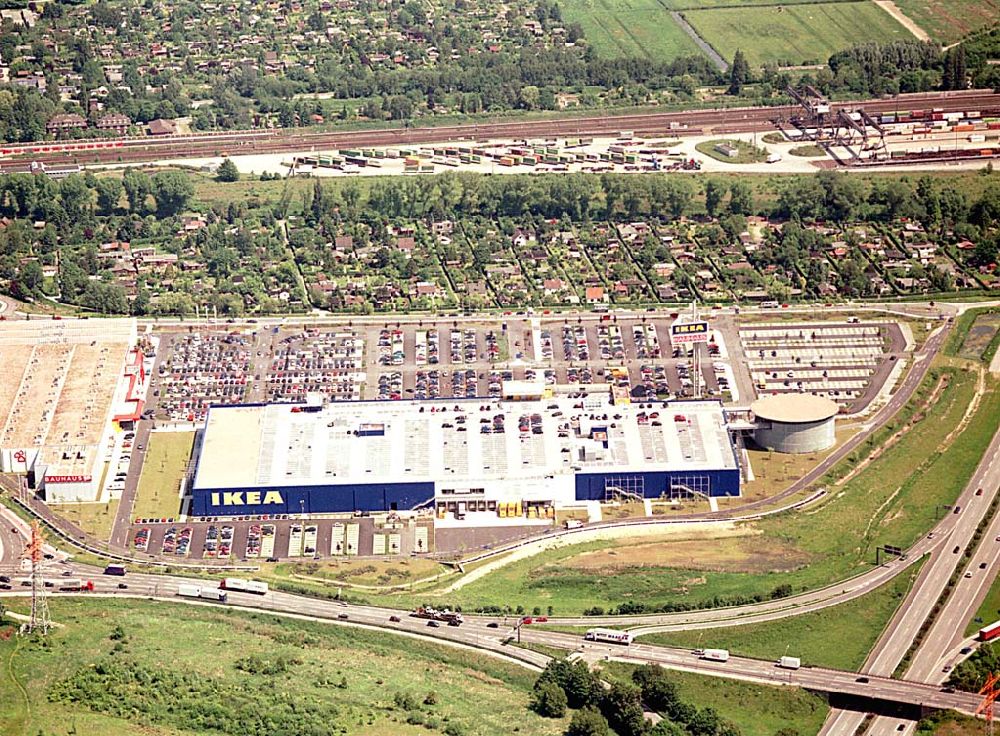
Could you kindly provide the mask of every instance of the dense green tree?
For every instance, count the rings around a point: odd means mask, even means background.
[[[152,192],[152,183],[150,177],[144,172],[130,167],[125,173],[122,180],[130,211],[141,215],[147,212],[147,201]]]
[[[575,712],[566,731],[566,736],[609,736],[609,726],[607,720],[596,708],[589,706]]]
[[[641,694],[640,688],[630,683],[613,682],[609,690],[604,693],[601,704],[601,710],[605,715],[615,732],[620,736],[642,736],[646,729],[646,723],[640,698]]]
[[[221,182],[235,182],[239,180],[239,171],[235,163],[231,158],[226,158],[219,167],[216,173],[216,179]]]
[[[709,216],[714,217],[719,213],[721,204],[726,194],[726,188],[724,183],[716,179],[709,179],[706,183],[705,188],[706,210]]]
[[[124,289],[119,285],[106,283],[99,281],[89,281],[80,299],[81,305],[103,314],[129,314],[129,304]]]
[[[551,718],[560,718],[565,715],[567,707],[567,699],[564,691],[556,682],[548,681],[537,685],[533,692],[530,707],[541,716]]]
[[[194,192],[194,186],[190,179],[185,173],[178,171],[165,171],[156,173],[152,178],[151,187],[153,196],[157,205],[157,211],[160,216],[171,216],[177,214],[186,208]]]
[[[741,95],[744,85],[749,81],[750,69],[744,53],[741,49],[737,49],[734,56],[730,70],[728,94],[736,96]]]
[[[122,180],[115,177],[105,176],[97,179],[96,184],[97,207],[101,214],[106,215],[111,215],[117,210],[123,187]]]
[[[753,213],[753,190],[749,182],[742,180],[735,180],[730,186],[730,199],[728,207],[730,213],[736,215],[748,215]]]

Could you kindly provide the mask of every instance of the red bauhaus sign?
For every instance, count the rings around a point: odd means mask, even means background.
[[[92,481],[92,476],[77,475],[59,476],[54,475],[50,476],[45,476],[45,483],[88,483]]]

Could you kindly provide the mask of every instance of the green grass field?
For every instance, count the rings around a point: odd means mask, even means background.
[[[106,503],[70,504],[49,504],[50,508],[58,514],[71,521],[82,530],[100,539],[107,540],[110,536],[119,502],[118,500],[113,500]]]
[[[736,164],[759,163],[767,160],[768,154],[766,149],[755,147],[749,142],[737,139],[716,139],[696,144],[696,150],[718,161],[729,164]],[[727,144],[736,148],[738,152],[736,156],[730,157],[717,150],[715,146]]]
[[[240,707],[260,716],[253,732],[282,736],[299,733],[350,734],[384,736],[453,733],[468,736],[505,736],[513,731],[544,736],[562,733],[567,721],[540,719],[525,707],[536,675],[527,670],[489,657],[388,634],[221,609],[131,601],[64,599],[51,602],[52,620],[64,624],[42,645],[14,637],[0,639],[0,732],[6,736],[64,736],[84,734],[164,736],[178,734],[236,735],[234,719]],[[150,678],[129,682],[116,679],[113,673],[127,664]],[[296,721],[323,716],[322,730],[298,730]],[[266,664],[246,667],[250,655]],[[125,638],[112,639],[118,625]],[[435,704],[423,702],[433,690]],[[183,678],[184,688],[169,687]],[[93,691],[75,686],[89,682]]]
[[[716,709],[722,717],[736,724],[744,736],[773,736],[784,728],[803,735],[818,733],[829,709],[825,700],[818,695],[796,688],[782,688],[724,679],[690,673],[671,671],[668,677],[678,687],[678,695],[682,701]],[[602,665],[606,676],[631,682],[632,665],[611,662]]]
[[[739,655],[763,659],[777,658],[784,655],[800,657],[804,664],[850,670],[859,668],[895,611],[906,595],[920,567],[916,564],[909,574],[901,575],[869,594],[844,604],[774,622],[697,631],[660,633],[641,637],[642,642],[689,648],[703,647],[726,648]]]
[[[757,6],[782,5],[786,6],[834,2],[854,2],[858,0],[789,0],[783,3],[776,0],[664,0],[663,4],[672,10],[690,10],[723,7],[731,8],[740,7],[752,8]]]
[[[180,480],[189,461],[194,439],[194,432],[152,432],[149,437],[147,452],[140,477],[138,489],[132,515],[134,517],[176,517],[179,511],[180,501],[178,494]]]
[[[995,25],[1000,17],[1000,0],[894,0],[899,9],[935,40],[943,44],[950,44],[960,40],[963,36],[988,26]]]
[[[585,36],[599,54],[608,57],[628,56],[645,57],[659,61],[701,53],[692,39],[676,24],[662,4],[654,0],[570,0],[562,6],[564,20],[568,22],[579,22],[584,30]]]
[[[743,49],[752,67],[768,61],[791,65],[825,62],[833,53],[865,41],[888,41],[913,39],[912,35],[887,13],[867,0],[857,2],[821,3],[798,5],[775,5],[758,8],[750,12],[742,8],[726,8],[686,11],[685,17],[701,36],[725,59],[731,60],[737,49]]]

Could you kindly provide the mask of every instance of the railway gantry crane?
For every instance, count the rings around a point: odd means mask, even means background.
[[[978,694],[985,696],[975,711],[975,715],[983,715],[985,719],[985,733],[989,736],[993,736],[994,732],[993,722],[994,710],[994,703],[1000,695],[1000,677],[993,673],[991,673]]]

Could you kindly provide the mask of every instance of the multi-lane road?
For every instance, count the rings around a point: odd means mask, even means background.
[[[1000,433],[998,429],[982,459],[956,503],[955,509],[949,509],[925,541],[935,543],[930,558],[910,592],[888,625],[860,671],[873,675],[890,677],[900,664],[962,560],[965,551],[1000,488]],[[971,578],[962,578],[921,643],[906,674],[908,679],[938,684],[946,677],[940,664],[942,657],[954,652],[954,642],[964,640],[963,628],[992,584],[996,567],[1000,558],[1000,514],[993,520],[970,563],[976,568]],[[825,723],[821,735],[852,734],[863,725],[864,714],[834,709]],[[900,720],[881,716],[870,725],[870,734],[896,733]],[[979,564],[986,564],[987,569],[979,569]],[[903,730],[912,726],[904,722]]]
[[[522,627],[520,631],[521,641],[580,652],[590,659],[620,658],[634,662],[652,662],[668,668],[768,684],[797,686],[817,691],[931,708],[949,708],[972,714],[979,700],[970,694],[952,692],[935,685],[876,677],[868,677],[832,669],[807,667],[794,671],[777,668],[774,662],[733,656],[724,664],[702,660],[688,650],[637,644],[619,646],[585,642],[580,635]],[[461,626],[453,627],[442,623],[436,628],[404,611],[319,600],[273,591],[261,596],[229,591],[226,606],[248,608],[348,625],[360,625],[398,633],[427,637],[443,643],[469,646],[541,668],[549,659],[543,654],[513,646],[515,618],[469,617]],[[177,597],[178,586],[192,580],[162,575],[131,574],[126,577],[128,590],[117,590],[120,579],[93,575],[97,593],[87,595],[135,596],[191,603],[191,599]],[[77,574],[97,573],[94,568],[65,563],[65,567]]]

